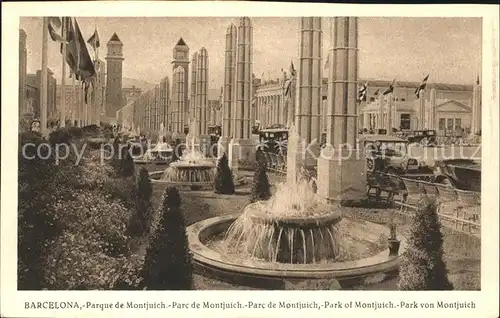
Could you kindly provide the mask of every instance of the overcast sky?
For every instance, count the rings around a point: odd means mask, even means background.
[[[480,70],[482,38],[481,34],[482,22],[480,18],[359,18],[359,77],[366,78],[391,80],[395,77],[402,81],[420,81],[427,73],[431,74],[429,81],[462,84],[472,84]],[[172,67],[172,50],[179,38],[183,37],[190,49],[190,55],[202,47],[207,49],[209,57],[209,76],[210,88],[217,88],[223,85],[225,38],[226,29],[231,22],[238,26],[238,18],[190,18],[154,18],[83,17],[77,19],[85,38],[90,37],[97,26],[101,42],[100,57],[104,59],[106,52],[106,43],[115,31],[124,44],[124,53],[123,76],[143,80],[154,84],[167,74],[171,79]],[[298,26],[299,18],[260,18],[252,17],[253,31],[254,73],[259,78],[264,72],[266,77],[276,78],[280,76],[280,69],[289,67],[291,59],[295,59],[298,54]],[[41,66],[41,18],[21,18],[20,27],[27,32],[28,73],[35,72]],[[48,65],[60,82],[61,58],[57,43],[49,42]],[[329,19],[323,18],[323,57],[325,60],[330,44]]]

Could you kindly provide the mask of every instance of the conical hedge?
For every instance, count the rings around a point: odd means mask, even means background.
[[[189,290],[193,288],[192,273],[192,263],[189,248],[185,222],[181,209],[181,199],[179,193],[175,187],[167,187],[163,195],[162,212],[162,217],[146,253],[143,275],[145,285],[148,290]]]
[[[214,181],[214,192],[217,194],[235,194],[235,187],[233,179],[232,172],[228,164],[228,160],[225,153],[224,153],[218,162],[216,175]]]
[[[152,187],[148,172],[145,168],[141,168],[136,179],[137,196],[136,198],[135,211],[129,221],[128,230],[128,234],[131,236],[141,236],[147,234],[149,231],[152,221],[153,214],[152,213],[151,199],[152,193]]]
[[[399,290],[410,290],[414,291],[431,290],[453,290],[453,285],[448,279],[446,266],[443,260],[443,236],[441,232],[441,227],[437,213],[437,203],[435,198],[430,198],[425,196],[419,201],[417,211],[412,217],[412,221],[410,231],[407,242],[407,249],[402,257],[402,263],[400,269],[398,286]]]
[[[254,175],[250,201],[253,202],[267,200],[271,197],[271,188],[268,177],[266,171],[266,166],[260,162],[257,166],[257,169]]]

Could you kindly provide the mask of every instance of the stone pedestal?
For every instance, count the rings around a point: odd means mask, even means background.
[[[228,151],[228,161],[231,169],[235,172],[244,167],[250,168],[256,161],[255,155],[256,155],[256,145],[253,139],[233,139],[229,142]]]
[[[317,172],[317,194],[329,202],[357,201],[366,198],[366,161],[364,151],[335,150],[324,148],[318,161]]]

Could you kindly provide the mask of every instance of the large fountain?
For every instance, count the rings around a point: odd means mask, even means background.
[[[152,173],[150,175],[153,183],[170,185],[182,188],[187,186],[193,190],[211,188],[215,179],[216,167],[214,160],[206,157],[196,148],[196,142],[194,134],[193,135],[195,122],[193,122],[186,137],[186,147],[182,155],[179,160],[171,163],[168,168],[164,171]]]
[[[344,214],[340,205],[330,204],[316,195],[312,182],[303,177],[296,178],[289,177],[286,182],[278,185],[275,193],[270,200],[253,203],[245,207],[242,214],[211,218],[191,225],[188,229],[191,250],[196,268],[202,274],[238,284],[275,288],[286,281],[310,279],[335,279],[344,287],[382,280],[395,272],[399,265],[398,255],[390,255],[388,248],[389,229],[387,226],[354,219]],[[288,151],[297,151],[299,137],[292,124],[289,132]],[[400,252],[404,251],[406,247],[403,237],[398,237],[401,241]]]

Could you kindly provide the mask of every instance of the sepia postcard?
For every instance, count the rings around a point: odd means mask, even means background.
[[[158,316],[189,317],[200,314],[209,317],[346,316],[354,314],[373,316],[402,315],[498,317],[498,232],[499,5],[349,5],[304,3],[103,1],[99,2],[25,2],[2,4],[2,131],[1,282],[0,313],[2,317]]]

